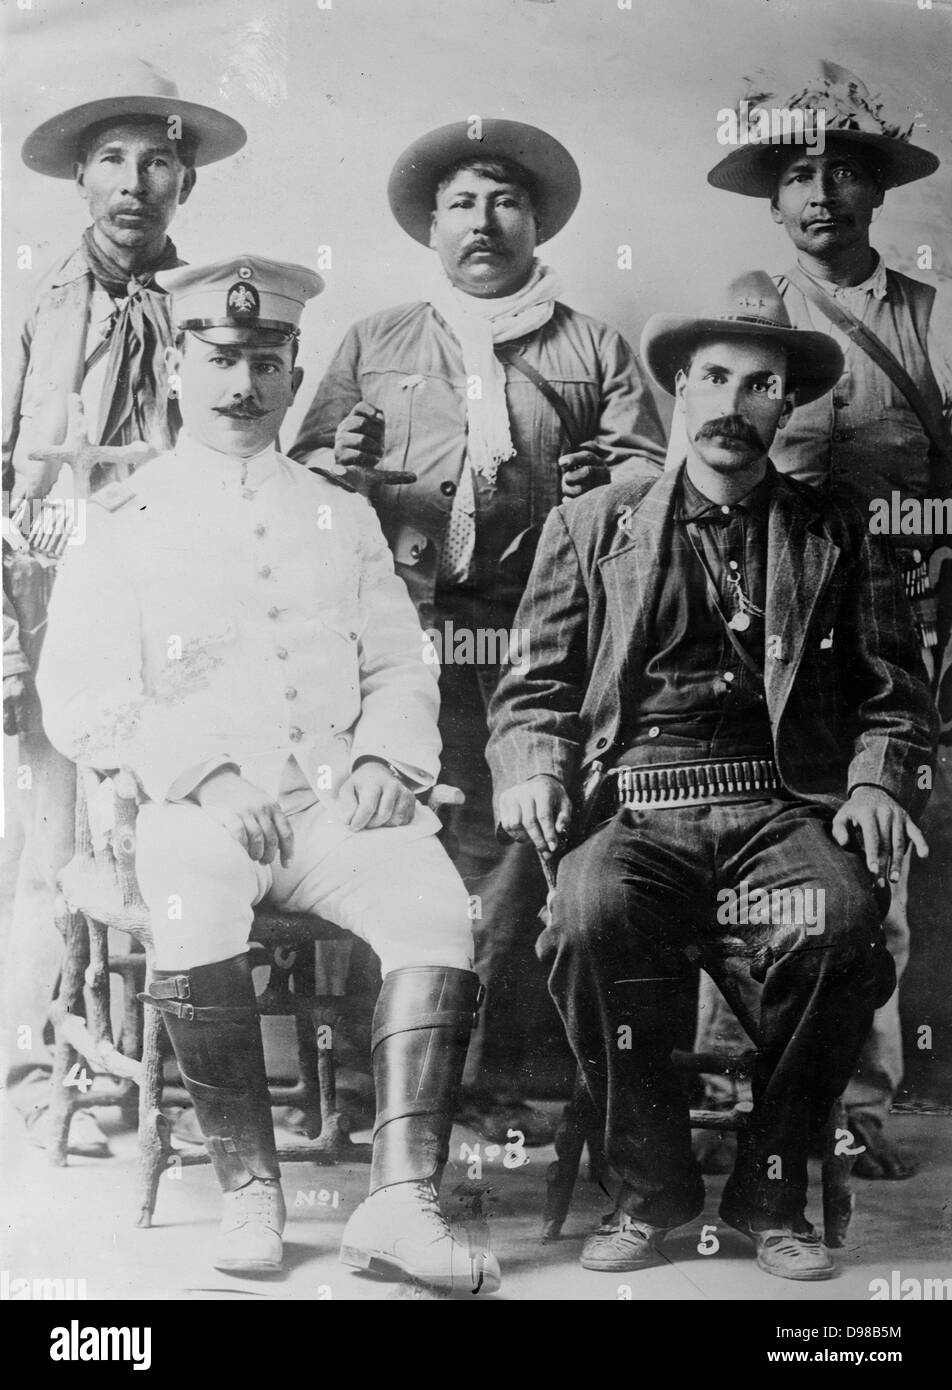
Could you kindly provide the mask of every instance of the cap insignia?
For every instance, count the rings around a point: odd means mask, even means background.
[[[252,286],[244,283],[236,282],[228,291],[226,306],[229,317],[237,319],[249,319],[258,317],[260,309],[260,302],[257,290]]]

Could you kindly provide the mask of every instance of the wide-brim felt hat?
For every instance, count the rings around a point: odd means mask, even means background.
[[[778,137],[765,141],[741,146],[731,152],[708,172],[707,180],[712,186],[747,196],[770,198],[774,196],[780,171],[785,161],[801,149],[810,153],[811,147],[801,143],[784,142]],[[903,141],[872,133],[826,126],[825,139],[855,145],[859,154],[865,153],[880,171],[886,189],[900,186],[932,174],[940,165],[939,157],[924,148]]]
[[[845,368],[842,351],[830,335],[814,330],[800,330],[793,326],[776,285],[765,271],[752,271],[739,277],[729,284],[720,304],[704,317],[655,314],[647,321],[642,334],[639,352],[653,380],[668,394],[675,395],[675,378],[690,353],[702,340],[735,338],[768,343],[784,349],[787,359],[787,390],[796,389],[798,404],[805,404],[822,396],[834,386]]]
[[[91,127],[110,120],[153,117],[166,121],[176,116],[194,144],[195,165],[206,165],[231,156],[244,146],[248,137],[245,129],[237,120],[214,108],[181,98],[175,83],[144,60],[132,60],[109,78],[98,76],[86,83],[108,91],[110,95],[78,103],[45,120],[27,137],[22,149],[22,160],[36,172],[57,178],[72,178],[74,165],[81,149],[83,136]]]
[[[819,75],[799,91],[781,99],[769,93],[752,94],[741,106],[738,125],[751,140],[728,153],[706,176],[712,186],[752,197],[773,197],[782,163],[798,150],[810,150],[819,130],[818,112],[823,111],[823,137],[852,145],[879,169],[885,188],[900,186],[932,174],[941,164],[937,155],[909,142],[914,124],[903,127],[889,120],[881,103],[854,72],[826,58],[818,63]],[[791,120],[795,112],[811,118],[809,141],[792,139],[796,131],[783,129],[783,121],[769,118],[778,111]],[[768,116],[766,138],[761,138],[765,112]]]
[[[545,131],[521,122],[495,118],[481,120],[478,126],[472,121],[459,121],[428,132],[405,149],[395,163],[388,182],[388,197],[395,219],[412,238],[428,246],[437,185],[444,171],[463,160],[504,158],[515,161],[525,169],[531,180],[534,208],[540,223],[539,243],[550,239],[563,228],[576,208],[581,192],[580,173],[573,157],[561,143]]]

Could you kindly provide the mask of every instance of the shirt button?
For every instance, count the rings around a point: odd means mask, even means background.
[[[725,504],[726,505],[722,505],[720,509],[723,514],[729,515],[731,510],[730,506]]]
[[[729,671],[723,673],[722,679],[728,683],[732,683],[735,677],[733,672]]]
[[[280,610],[276,607],[272,606],[267,611],[268,619],[275,620],[280,616]]]
[[[283,661],[288,658],[288,650],[280,646],[276,651],[276,655],[279,660]]]
[[[659,736],[660,732],[660,726],[654,725],[649,728],[648,733],[649,738],[655,738]]]
[[[267,565],[264,565],[259,568],[258,573],[259,576],[266,579],[272,574],[271,567]]]
[[[349,636],[350,640],[356,641],[358,636],[356,632],[350,631]]]
[[[298,742],[303,738],[303,732],[298,726],[293,726],[289,731],[289,737],[291,741]]]
[[[732,559],[729,563],[729,568],[732,570],[737,570],[739,567],[738,562]]]
[[[295,699],[298,693],[296,687],[290,686],[285,689],[285,698],[290,701]]]
[[[596,748],[601,749],[608,745],[608,738],[600,738],[596,744]]]
[[[452,497],[457,492],[457,485],[451,481],[447,480],[440,484],[440,490],[442,494],[448,497]]]
[[[258,537],[263,537],[266,533],[266,526],[259,522],[254,528],[253,534]]]

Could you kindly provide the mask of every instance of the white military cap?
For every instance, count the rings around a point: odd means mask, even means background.
[[[154,277],[173,298],[173,322],[180,330],[197,331],[205,337],[220,330],[250,329],[287,338],[298,337],[301,315],[306,301],[318,295],[325,288],[322,278],[308,267],[269,259],[254,254],[245,253],[202,266],[188,266],[161,272]]]

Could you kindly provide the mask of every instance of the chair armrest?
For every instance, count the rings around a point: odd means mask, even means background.
[[[136,874],[135,863],[137,817],[141,790],[138,780],[131,770],[123,768],[113,777],[113,853],[118,881],[124,903],[131,905],[143,901]]]
[[[446,784],[436,784],[423,799],[425,803],[444,823],[451,808],[464,805],[466,800],[465,794],[459,788]]]

